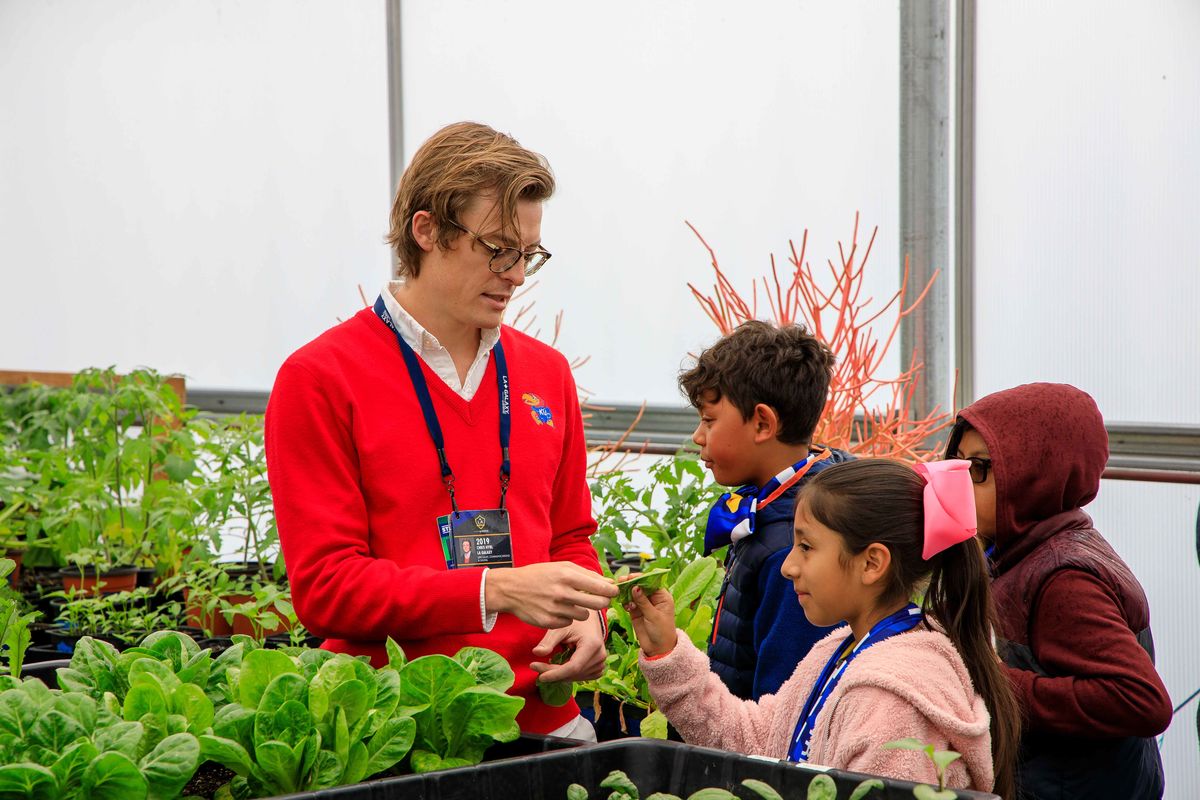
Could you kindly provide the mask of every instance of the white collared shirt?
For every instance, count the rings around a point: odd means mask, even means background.
[[[500,337],[500,328],[482,329],[479,348],[464,380],[460,380],[457,369],[449,352],[437,339],[409,314],[395,298],[394,291],[403,285],[403,281],[388,281],[381,293],[386,307],[404,339],[422,359],[445,383],[465,400],[470,401],[479,388],[486,370],[491,350]]]
[[[465,381],[460,381],[457,369],[449,352],[439,341],[408,313],[396,299],[393,292],[404,283],[398,280],[386,282],[381,294],[386,308],[404,340],[415,352],[445,383],[465,400],[470,401],[478,389],[486,370],[491,350],[500,338],[500,328],[482,329],[478,351],[467,373]],[[484,633],[489,633],[495,624],[499,613],[488,613],[485,602],[486,592],[487,567],[481,574],[479,603]]]

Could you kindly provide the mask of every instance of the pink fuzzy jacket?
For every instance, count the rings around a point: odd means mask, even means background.
[[[988,791],[994,786],[988,711],[982,698],[974,691],[966,666],[950,640],[940,632],[918,629],[885,640],[863,651],[851,662],[817,719],[810,744],[810,763],[829,767],[936,785],[935,768],[924,752],[882,748],[884,743],[908,737],[963,755],[947,769],[947,787]],[[688,743],[786,760],[798,717],[824,665],[850,631],[843,626],[817,643],[775,695],[768,695],[755,702],[734,697],[710,668],[708,660],[681,631],[674,651],[656,660],[639,659],[655,702]]]

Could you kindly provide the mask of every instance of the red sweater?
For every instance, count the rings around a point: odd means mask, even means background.
[[[503,613],[490,633],[483,633],[480,606],[480,568],[446,569],[435,520],[451,510],[435,451],[394,334],[367,308],[294,353],[279,370],[266,413],[265,444],[278,529],[296,610],[301,622],[331,650],[369,655],[376,667],[386,662],[383,640],[393,636],[410,658],[433,653],[453,654],[465,646],[487,647],[506,657],[517,675],[511,693],[527,700],[518,720],[522,730],[546,734],[579,714],[574,702],[555,709],[539,701],[530,652],[546,632]],[[586,456],[580,409],[570,368],[559,352],[507,326],[500,335],[508,363],[512,399],[511,482],[507,498],[515,566],[548,561],[571,561],[598,572],[600,564],[589,539],[595,528],[585,476]],[[460,509],[497,507],[500,489],[499,411],[494,358],[475,396],[468,403],[422,363],[455,475],[457,501]],[[552,418],[544,422],[531,410],[534,405],[548,408]]]

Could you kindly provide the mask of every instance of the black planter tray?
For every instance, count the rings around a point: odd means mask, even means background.
[[[740,755],[724,751],[650,739],[627,739],[599,745],[571,748],[497,761],[472,767],[384,779],[348,786],[283,796],[290,800],[512,800],[565,800],[567,787],[574,782],[584,786],[593,800],[610,795],[598,785],[613,770],[623,770],[640,790],[642,798],[658,790],[684,797],[701,788],[718,787],[733,791],[743,779],[754,778],[772,785],[784,798],[804,798],[811,780],[823,771],[836,782],[838,800],[845,800],[859,783],[873,776],[838,770],[825,770],[774,760]],[[912,800],[914,783],[883,778],[884,788],[868,794],[869,800]],[[998,800],[994,794],[959,790],[961,800]],[[741,788],[739,796],[753,797]]]

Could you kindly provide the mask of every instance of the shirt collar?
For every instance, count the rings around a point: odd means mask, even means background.
[[[418,321],[407,312],[395,297],[394,291],[405,284],[403,280],[394,280],[386,282],[381,293],[387,310],[392,317],[405,341],[418,353],[423,355],[428,353],[441,351],[445,349],[436,337],[422,326]],[[488,353],[500,338],[500,327],[481,330],[480,353]]]

